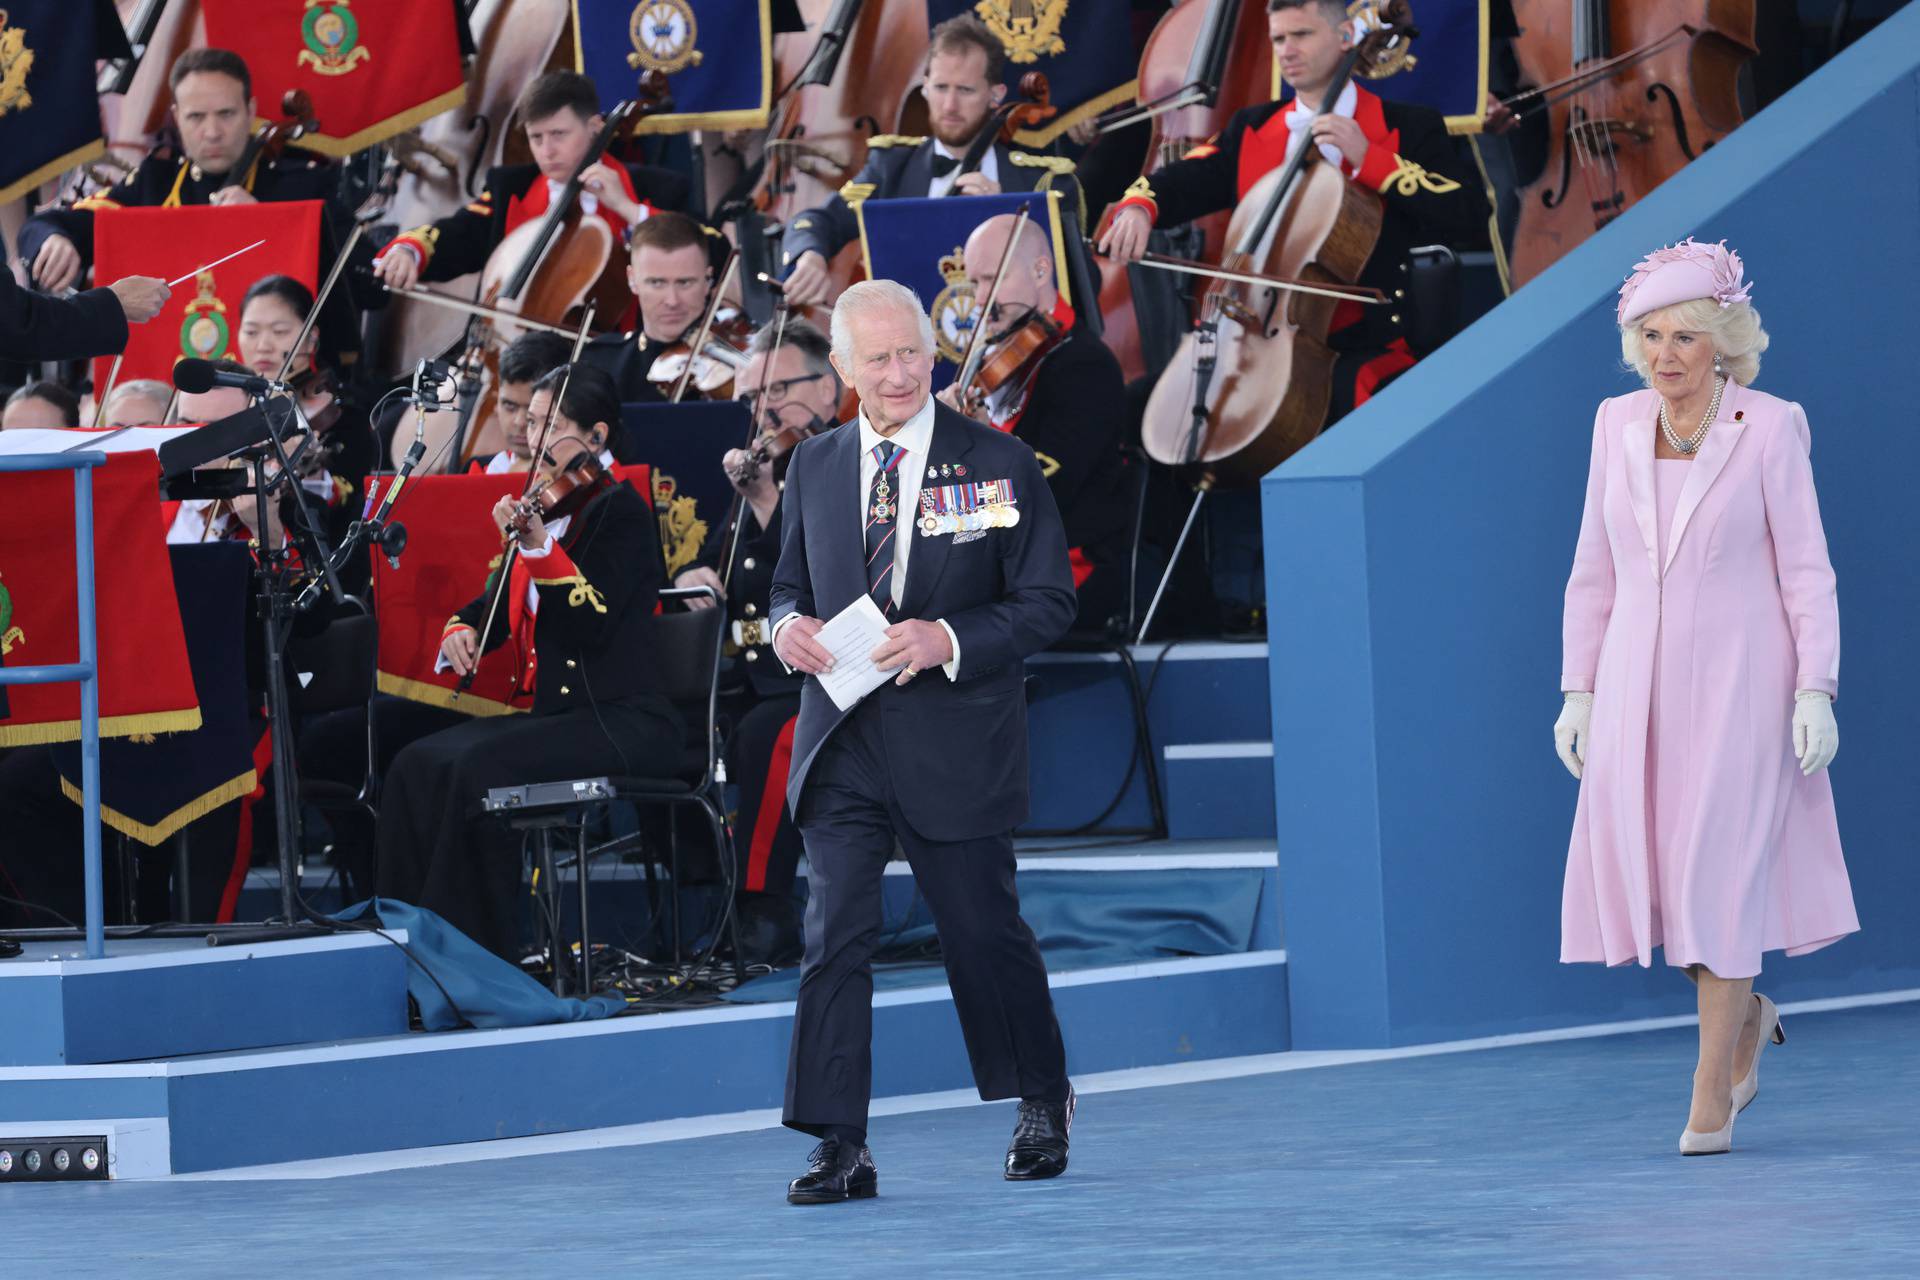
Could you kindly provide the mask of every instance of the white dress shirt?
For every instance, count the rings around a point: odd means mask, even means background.
[[[960,171],[957,167],[944,176],[935,176],[931,179],[928,195],[933,198],[945,197],[958,179]],[[983,156],[977,171],[984,177],[998,183],[999,177],[996,151],[990,147]],[[955,151],[935,139],[934,146],[935,154],[951,158],[957,161],[964,159],[964,153]]]
[[[1287,112],[1285,122],[1289,131],[1286,160],[1290,162],[1304,141],[1314,117],[1312,112],[1303,109],[1296,103]],[[1350,80],[1331,108],[1330,114],[1353,118],[1357,107],[1357,88]],[[1351,165],[1346,165],[1343,153],[1330,142],[1323,141],[1318,145],[1323,157],[1350,176],[1353,170]]]
[[[935,417],[935,402],[930,394],[918,412],[889,437],[882,437],[869,423],[862,407],[857,418],[860,451],[859,496],[859,526],[864,533],[867,524],[869,496],[879,466],[872,450],[884,441],[900,447],[904,453],[895,470],[896,533],[893,539],[893,570],[890,580],[890,597],[897,608],[903,599],[910,556],[917,531],[918,499],[924,473],[929,461]],[[948,637],[952,657],[941,667],[950,680],[956,678],[960,654],[958,637],[944,619],[936,620]],[[769,639],[776,638],[781,628],[797,614],[787,614],[776,623]]]

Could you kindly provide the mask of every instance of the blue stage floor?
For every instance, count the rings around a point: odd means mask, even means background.
[[[1738,1124],[1732,1156],[1682,1160],[1673,1149],[1686,1112],[1694,1032],[1688,1028],[1292,1070],[1083,1096],[1069,1175],[1054,1183],[1006,1185],[996,1171],[1012,1119],[1006,1103],[880,1117],[872,1127],[882,1198],[845,1207],[791,1208],[780,1193],[808,1150],[803,1137],[776,1130],[325,1178],[0,1187],[0,1234],[8,1274],[56,1274],[75,1268],[154,1276],[271,1272],[487,1276],[1071,1275],[1108,1277],[1209,1275],[1910,1276],[1920,1274],[1920,1054],[1920,1003],[1788,1016],[1789,1044],[1766,1053],[1761,1096]],[[1327,1055],[1278,1055],[1253,1066],[1311,1062]]]

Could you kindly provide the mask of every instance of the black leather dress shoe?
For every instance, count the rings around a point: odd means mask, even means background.
[[[837,1138],[828,1138],[819,1143],[810,1155],[808,1172],[789,1183],[787,1199],[794,1204],[835,1203],[851,1199],[871,1198],[877,1195],[877,1171],[868,1148],[863,1146],[856,1148]]]
[[[1068,1163],[1069,1133],[1077,1099],[1070,1085],[1068,1097],[1063,1104],[1053,1105],[1037,1101],[1023,1100],[1019,1105],[1015,1130],[1006,1155],[1004,1177],[1009,1180],[1037,1180],[1055,1177],[1064,1172]]]

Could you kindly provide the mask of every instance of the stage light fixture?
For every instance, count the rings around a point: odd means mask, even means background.
[[[107,1180],[110,1164],[106,1137],[100,1135],[16,1137],[0,1134],[0,1182]]]

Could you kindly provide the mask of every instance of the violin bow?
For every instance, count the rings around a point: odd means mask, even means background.
[[[738,267],[739,253],[738,248],[730,248],[725,266],[714,287],[706,309],[697,328],[696,337],[690,347],[686,365],[669,399],[669,403],[680,403],[692,379],[698,361],[709,337],[713,320],[722,302],[724,291]]]
[[[761,382],[753,394],[748,440],[746,446],[749,456],[744,478],[750,478],[757,473],[759,464],[751,454],[760,435],[770,373],[782,350],[790,309],[783,289],[776,288],[774,292],[775,304],[774,337],[763,365]],[[736,487],[731,504],[721,571],[722,597],[726,595],[737,555],[740,532],[746,505],[744,494]],[[760,280],[767,281],[766,273],[761,273]]]
[[[999,259],[994,276],[971,333],[960,371],[954,381],[956,400],[964,402],[967,389],[976,375],[985,348],[983,338],[997,301],[997,296],[1018,240],[1023,233],[1031,206],[1023,202]]]
[[[1153,269],[1249,284],[1370,305],[1385,305],[1389,300],[1383,291],[1369,286],[1309,283],[1305,281],[1209,264],[1157,253],[1147,253],[1137,260],[1139,265]],[[1103,256],[1089,243],[1089,250],[1096,256]]]
[[[550,324],[477,302],[461,299],[436,291],[417,286],[397,290],[383,285],[386,292],[503,324],[509,324],[524,329],[551,333],[571,339],[575,334],[574,330]]]
[[[347,240],[338,254],[321,289],[303,322],[300,332],[286,354],[274,380],[285,383],[298,352],[314,329],[323,308],[338,282],[342,277],[349,258],[364,232],[366,224],[356,222]]]
[[[520,500],[523,504],[535,490],[538,479],[538,464],[550,443],[553,424],[569,387],[572,369],[586,343],[594,316],[595,304],[589,300],[559,389],[552,398],[543,421],[537,445],[532,452],[527,477]],[[479,634],[473,664],[461,678],[452,695],[455,700],[472,686],[511,579],[511,571],[519,550],[519,539],[509,534],[505,536],[500,565],[486,616]]]

